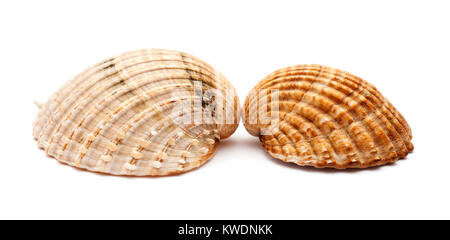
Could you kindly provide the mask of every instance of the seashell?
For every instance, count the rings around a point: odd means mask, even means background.
[[[246,99],[244,107],[244,124],[249,133],[260,138],[261,143],[267,152],[275,158],[303,166],[311,166],[319,168],[365,168],[386,164],[405,157],[413,149],[411,129],[402,115],[373,85],[349,73],[334,68],[317,65],[301,65],[281,69],[271,74],[264,79],[251,91]]]
[[[116,175],[161,176],[183,173],[199,167],[213,156],[221,139],[227,138],[235,132],[240,120],[240,106],[236,91],[223,75],[201,60],[188,54],[176,51],[157,49],[151,49],[125,53],[108,59],[84,71],[66,84],[50,98],[46,104],[42,104],[33,128],[33,134],[40,148],[44,149],[48,155],[70,165],[92,171]]]

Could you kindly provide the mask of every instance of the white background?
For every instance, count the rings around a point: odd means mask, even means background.
[[[450,60],[449,1],[443,1],[235,1],[0,1],[1,116],[0,121],[0,219],[288,219],[383,219],[450,218],[450,169],[449,144]],[[407,159],[388,166],[359,171],[318,170],[285,164],[268,156],[260,146],[258,139],[250,136],[241,125],[235,135],[222,143],[215,157],[200,169],[180,176],[160,178],[136,178],[101,175],[74,169],[49,158],[37,148],[30,131],[37,112],[33,100],[44,101],[65,82],[90,65],[117,54],[141,48],[162,48],[185,51],[203,59],[223,73],[238,90],[241,101],[258,81],[273,71],[290,65],[314,63],[336,67],[359,76],[374,84],[403,114],[413,129],[415,150]]]

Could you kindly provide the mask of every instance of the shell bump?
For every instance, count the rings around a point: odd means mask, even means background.
[[[182,52],[159,49],[146,49],[126,53],[110,58],[86,70],[67,83],[50,98],[47,103],[40,106],[40,111],[33,126],[33,135],[37,141],[39,147],[45,150],[47,154],[61,162],[83,169],[116,175],[155,176],[162,176],[183,173],[199,167],[213,156],[221,139],[225,139],[233,134],[240,122],[240,107],[236,91],[226,78],[202,60]]]
[[[244,107],[244,124],[249,133],[260,138],[262,145],[270,155],[285,162],[289,162],[304,166],[312,166],[318,168],[334,168],[338,169],[355,168],[365,168],[382,165],[405,158],[407,154],[413,150],[411,129],[402,115],[373,85],[349,73],[334,68],[317,65],[299,65],[278,70],[268,76],[258,83],[251,91],[246,99]]]

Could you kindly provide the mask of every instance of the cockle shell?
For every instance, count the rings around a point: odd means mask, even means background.
[[[405,157],[413,149],[411,129],[404,118],[386,98],[371,84],[349,73],[334,68],[317,65],[301,65],[281,69],[271,74],[261,81],[249,94],[245,102],[244,111],[244,124],[249,133],[260,138],[262,145],[271,156],[286,162],[291,162],[299,165],[342,169],[349,168],[365,168],[386,164]]]
[[[182,173],[199,167],[213,156],[221,139],[225,139],[235,132],[240,120],[240,106],[236,91],[223,75],[201,60],[186,53],[159,49],[152,49],[129,52],[108,59],[86,70],[65,85],[50,98],[46,104],[42,105],[34,125],[33,134],[38,142],[38,146],[46,151],[48,155],[70,165],[87,170],[117,175],[160,176]]]

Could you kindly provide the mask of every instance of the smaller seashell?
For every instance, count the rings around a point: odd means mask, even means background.
[[[411,129],[402,115],[373,85],[349,73],[334,68],[317,65],[299,65],[278,70],[263,79],[249,94],[245,102],[244,125],[249,133],[260,138],[263,147],[272,157],[285,161],[321,168],[366,168],[386,164],[406,157],[413,149]]]

